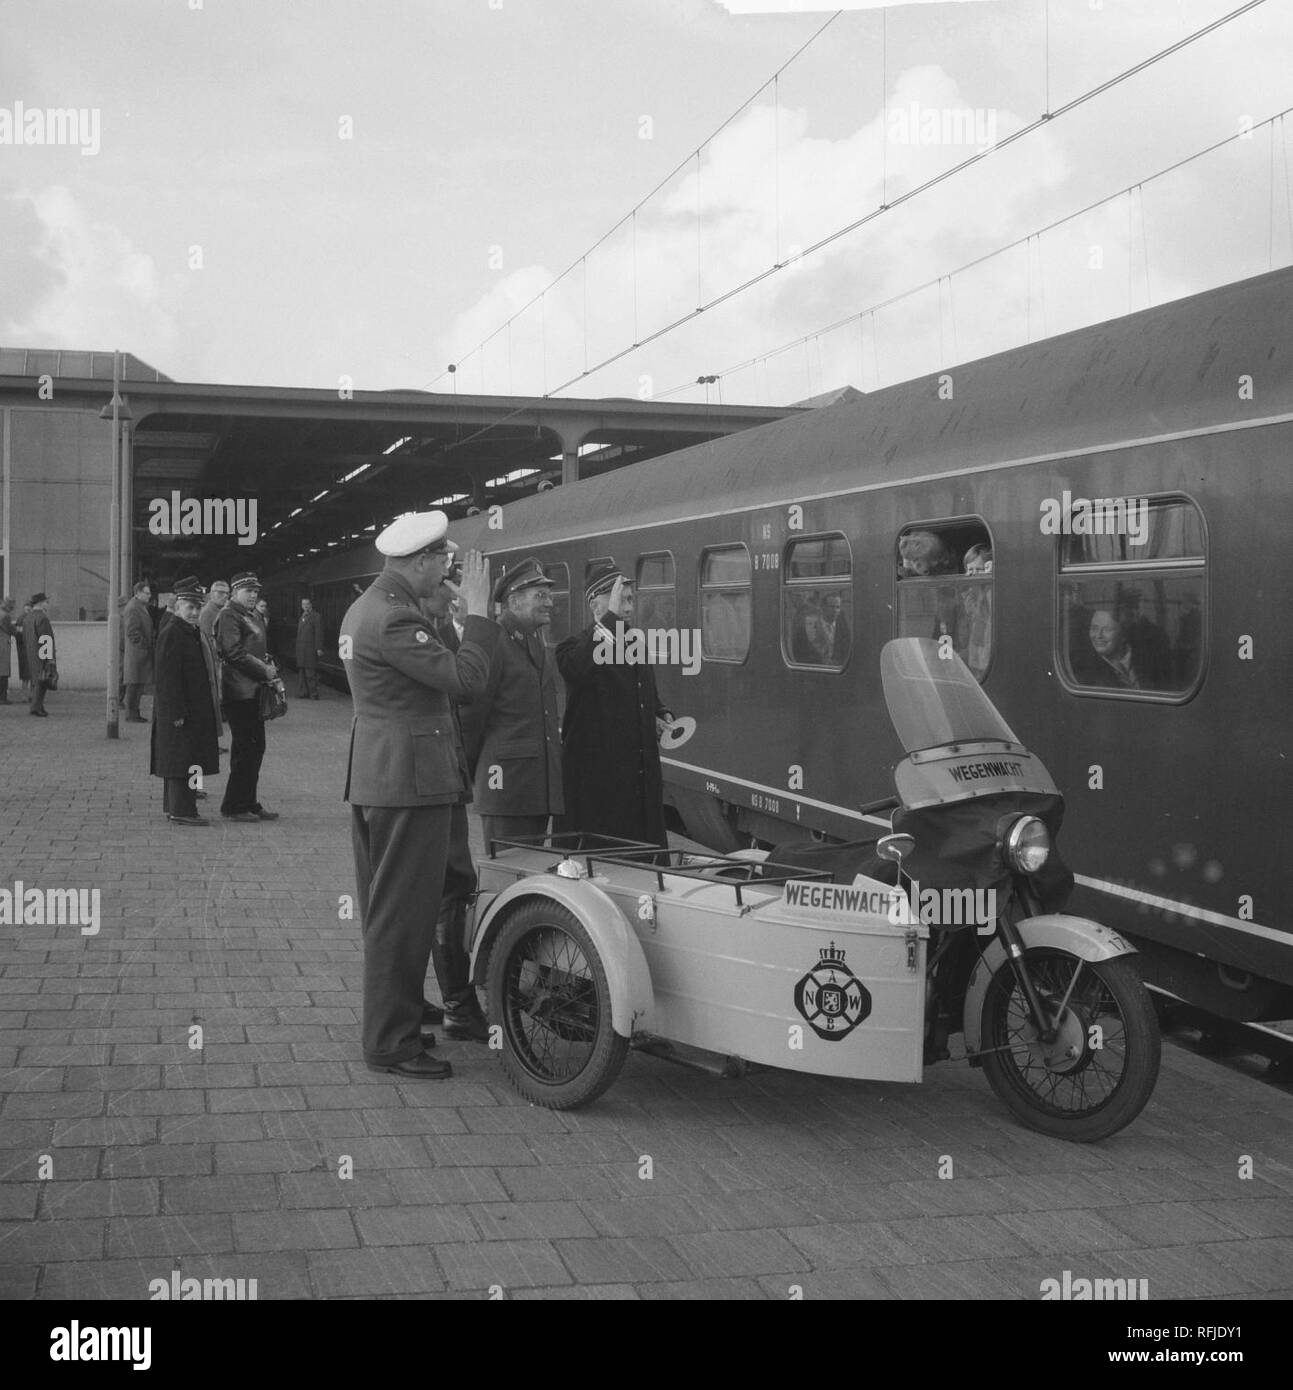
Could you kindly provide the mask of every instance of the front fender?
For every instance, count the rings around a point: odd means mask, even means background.
[[[649,1027],[654,1000],[649,971],[639,940],[612,899],[596,885],[585,879],[569,879],[551,874],[539,874],[520,878],[495,897],[475,926],[470,956],[471,980],[478,985],[485,982],[479,975],[504,916],[512,906],[529,898],[544,898],[557,902],[573,913],[592,939],[606,973],[611,999],[612,1028],[619,1036],[630,1037],[635,1027]]]
[[[1020,921],[1016,926],[1025,948],[1051,948],[1063,950],[1084,960],[1093,962],[1136,953],[1135,949],[1114,931],[1092,920],[1065,914],[1043,914]],[[983,1006],[987,990],[993,977],[1007,962],[1006,950],[998,936],[990,942],[973,969],[967,987],[963,1014],[966,1052],[973,1057],[980,1049]]]

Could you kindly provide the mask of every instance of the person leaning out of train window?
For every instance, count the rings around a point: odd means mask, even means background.
[[[977,584],[962,586],[960,597],[964,618],[961,627],[962,640],[957,651],[976,678],[981,679],[986,672],[991,650],[992,606],[992,593],[990,585]],[[993,562],[991,547],[985,544],[976,544],[966,551],[963,562],[966,576],[986,576],[992,574]]]
[[[547,835],[550,817],[563,814],[557,662],[543,642],[543,630],[551,623],[553,584],[536,557],[528,557],[498,579],[492,594],[501,611],[490,653],[489,681],[483,696],[462,702],[460,710],[463,743],[473,781],[473,808],[480,815],[484,840]]]
[[[663,787],[658,741],[662,731],[673,723],[673,714],[659,702],[652,665],[640,662],[599,662],[595,655],[604,631],[613,635],[631,627],[635,605],[632,582],[611,563],[600,564],[590,576],[585,596],[592,622],[580,633],[558,644],[556,662],[567,687],[567,705],[562,732],[562,778],[565,813],[557,822],[558,831],[595,833],[667,846],[663,805]]]
[[[908,533],[901,538],[899,545],[900,578],[920,578],[938,576],[957,572],[953,554],[936,534],[930,531],[919,530]]]
[[[1082,684],[1152,690],[1162,687],[1164,673],[1157,644],[1153,640],[1152,624],[1136,622],[1121,610],[1111,607],[1093,611],[1088,631],[1090,656],[1075,673]]]

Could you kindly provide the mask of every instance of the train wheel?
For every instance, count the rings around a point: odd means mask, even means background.
[[[1161,1042],[1154,1010],[1137,968],[1127,956],[1091,963],[1061,950],[1027,950],[1023,960],[1041,999],[1052,1012],[1064,1006],[1054,1041],[1044,1043],[1037,1035],[1015,974],[1008,964],[997,971],[986,993],[983,1016],[983,1069],[995,1093],[1022,1124],[1051,1136],[1077,1142],[1095,1142],[1118,1132],[1138,1115],[1153,1091],[1159,1069]]]
[[[629,1040],[613,1032],[609,983],[595,944],[575,915],[562,905],[545,899],[530,899],[518,906],[501,926],[491,949],[486,985],[489,1021],[502,1027],[502,1064],[512,1085],[531,1103],[554,1109],[571,1109],[595,1099],[616,1079],[629,1049]]]

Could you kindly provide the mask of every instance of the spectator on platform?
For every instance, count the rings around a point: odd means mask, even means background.
[[[134,584],[132,597],[125,607],[122,616],[124,636],[124,657],[123,676],[126,709],[125,722],[140,723],[148,722],[141,716],[140,703],[141,697],[154,680],[154,651],[156,639],[148,605],[152,595],[151,587],[145,579]]]
[[[32,611],[32,606],[29,600],[23,604],[21,613],[14,623],[14,636],[17,648],[18,675],[24,698],[30,704],[31,693],[30,686],[31,677],[25,640],[25,627]]]
[[[216,664],[209,641],[198,624],[204,593],[195,575],[176,581],[174,617],[159,635],[156,654],[156,680],[151,747],[150,773],[164,780],[163,808],[172,823],[188,826],[206,826],[210,822],[196,813],[197,788],[191,785],[195,768],[208,775],[218,772],[217,736],[220,722]]]
[[[245,573],[233,577],[231,600],[221,613],[216,631],[222,663],[222,694],[224,715],[233,733],[229,774],[220,813],[227,819],[244,822],[276,820],[279,814],[265,809],[258,799],[258,780],[265,750],[265,723],[259,712],[260,685],[277,677],[277,668],[268,656],[264,626],[256,607],[260,584],[255,574]]]
[[[6,705],[10,703],[8,696],[8,686],[12,670],[11,663],[11,639],[16,639],[21,647],[21,625],[14,616],[16,606],[14,598],[6,597],[0,603],[0,704]]]
[[[220,657],[216,631],[216,625],[221,611],[227,606],[230,596],[230,587],[227,581],[218,579],[211,584],[206,603],[202,607],[199,622],[200,628],[211,644],[217,660],[217,670],[220,671]],[[221,712],[219,735],[223,739],[225,731],[225,723]],[[225,744],[221,743],[217,746],[220,752],[229,752]]]
[[[270,608],[267,600],[261,598],[256,602],[255,609],[261,620],[264,630],[267,650],[271,652],[273,643],[271,635]]]
[[[318,700],[318,658],[323,655],[321,618],[313,609],[312,600],[306,598],[301,600],[301,616],[298,623],[295,654],[299,681],[298,696],[302,698]]]
[[[31,613],[25,617],[23,625],[27,664],[31,676],[32,688],[30,714],[37,717],[49,717],[43,705],[46,691],[57,684],[56,650],[53,628],[48,616],[49,598],[44,592],[37,592],[30,600]]]

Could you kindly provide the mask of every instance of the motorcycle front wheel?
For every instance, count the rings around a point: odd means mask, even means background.
[[[985,997],[981,1033],[982,1067],[994,1092],[1022,1124],[1051,1136],[1077,1142],[1095,1142],[1119,1131],[1137,1117],[1153,1092],[1160,1064],[1161,1041],[1155,1012],[1136,965],[1126,956],[1091,962],[1057,949],[1035,949],[1024,952],[1023,963],[1046,1009],[1056,1023],[1056,1038],[1045,1042],[1039,1037],[1013,969],[1006,963],[994,975]]]

